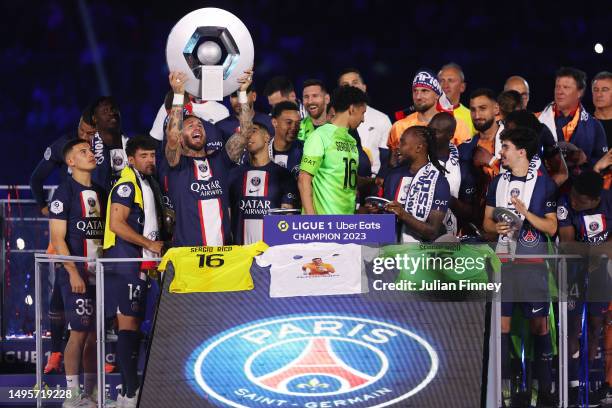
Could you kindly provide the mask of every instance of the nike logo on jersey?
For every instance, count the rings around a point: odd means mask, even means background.
[[[534,314],[542,310],[544,308],[533,309],[532,307],[532,313]]]
[[[257,189],[249,189],[249,193],[254,193],[258,191],[259,191],[258,187]]]

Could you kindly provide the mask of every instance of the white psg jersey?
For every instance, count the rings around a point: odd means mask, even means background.
[[[270,266],[270,297],[312,296],[358,294],[367,291],[367,279],[364,283],[361,278],[366,279],[362,269],[362,258],[361,247],[356,244],[314,243],[303,244],[301,243],[276,246],[271,247],[263,254],[256,258],[257,264],[263,267]]]

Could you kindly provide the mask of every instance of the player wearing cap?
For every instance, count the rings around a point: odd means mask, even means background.
[[[483,227],[486,232],[498,236],[498,253],[515,253],[519,255],[539,255],[547,253],[547,239],[555,235],[557,228],[556,205],[556,185],[541,169],[541,163],[537,154],[538,146],[537,136],[534,130],[523,128],[502,131],[501,137],[501,163],[508,171],[496,176],[488,189]],[[520,259],[505,263],[502,267],[502,317],[501,321],[502,343],[502,378],[504,382],[504,399],[509,399],[510,357],[510,325],[514,306],[519,306],[525,318],[530,321],[530,326],[534,339],[534,377],[538,380],[539,386],[538,403],[550,403],[552,378],[551,370],[552,350],[548,319],[549,309],[549,296],[546,264],[542,258],[532,258],[524,260]],[[515,227],[494,217],[496,207],[509,210],[523,222],[517,232]]]
[[[173,240],[174,246],[214,246],[223,245],[231,242],[229,191],[227,181],[230,171],[241,156],[246,145],[246,133],[251,127],[243,125],[253,117],[246,94],[246,90],[252,81],[252,71],[247,71],[239,80],[241,86],[239,96],[241,104],[240,123],[240,131],[229,138],[224,148],[210,155],[205,151],[206,135],[200,119],[193,116],[183,117],[184,90],[186,75],[178,72],[171,72],[169,76],[170,85],[175,94],[166,133],[165,160],[161,163],[168,181],[168,193],[176,212],[176,223]]]
[[[305,143],[298,181],[298,185],[304,213],[309,215],[316,214],[351,214],[355,213],[357,180],[357,169],[359,156],[355,139],[349,133],[349,129],[356,129],[362,122],[367,106],[367,95],[359,89],[354,87],[340,87],[334,92],[333,103],[335,110],[335,115],[331,123],[327,123],[311,133]]]
[[[427,126],[432,117],[439,111],[438,101],[442,94],[442,90],[436,77],[432,72],[425,70],[421,70],[414,76],[412,87],[412,95],[415,112],[408,116],[395,122],[392,126],[387,144],[390,151],[390,158],[392,165],[397,156],[397,150],[399,146],[399,141],[401,136],[406,129],[412,126]],[[458,119],[456,130],[453,139],[453,144],[458,145],[469,139],[471,135],[468,126],[462,121]]]
[[[101,254],[104,225],[105,191],[92,182],[92,173],[96,167],[95,159],[88,141],[73,139],[67,143],[63,150],[63,157],[72,174],[57,189],[49,208],[51,242],[58,255],[96,258]],[[96,381],[96,371],[95,296],[95,264],[64,262],[62,267],[57,271],[57,278],[61,291],[70,335],[66,345],[64,362],[68,389],[70,394],[64,402],[62,407],[96,407],[91,397]],[[80,393],[79,372],[82,364],[84,372],[84,393]]]
[[[232,212],[232,230],[235,244],[251,244],[263,239],[263,219],[270,209],[277,208],[293,208],[297,192],[295,179],[291,175],[288,170],[271,161],[269,152],[270,148],[270,135],[266,125],[254,119],[251,127],[247,134],[247,146],[248,158],[243,164],[231,171],[229,178],[230,201]]]

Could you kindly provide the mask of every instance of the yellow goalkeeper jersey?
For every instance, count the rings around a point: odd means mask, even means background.
[[[254,286],[250,271],[253,258],[263,253],[269,247],[262,240],[253,244],[242,246],[179,247],[168,250],[157,269],[165,272],[168,262],[172,262],[175,273],[174,278],[170,285],[169,291],[173,293],[220,292],[252,290]]]

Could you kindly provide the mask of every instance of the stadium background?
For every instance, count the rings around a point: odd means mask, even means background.
[[[197,8],[213,6],[227,9],[244,21],[253,36],[255,47],[256,88],[261,92],[266,81],[274,75],[285,74],[292,78],[299,94],[303,79],[316,77],[333,87],[338,71],[347,66],[355,66],[362,71],[375,107],[389,113],[411,105],[410,86],[415,70],[424,66],[436,69],[446,62],[455,61],[464,67],[468,87],[463,99],[476,87],[486,86],[500,92],[505,78],[512,74],[524,75],[531,84],[531,110],[539,110],[552,99],[555,69],[564,64],[584,69],[590,78],[599,71],[610,68],[609,13],[604,10],[606,2],[535,2],[520,0],[509,3],[430,1],[391,2],[378,0],[329,1],[313,0],[308,2],[264,0],[184,1],[179,2],[107,1],[52,1],[41,2],[2,2],[0,10],[4,20],[0,27],[2,38],[0,73],[3,91],[0,100],[0,135],[3,145],[0,151],[0,184],[27,184],[29,176],[47,145],[63,133],[75,129],[81,109],[101,93],[113,93],[121,107],[124,131],[129,135],[148,132],[168,87],[165,57],[165,42],[171,28],[184,15]],[[94,34],[103,74],[98,76],[94,56],[87,35]],[[595,54],[594,45],[599,42],[604,45],[604,54]],[[257,107],[267,112],[267,104],[261,96]],[[592,110],[588,91],[585,98],[587,109]]]

